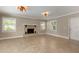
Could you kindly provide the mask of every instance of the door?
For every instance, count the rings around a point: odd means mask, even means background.
[[[79,17],[72,17],[70,20],[70,38],[75,40],[79,40]]]

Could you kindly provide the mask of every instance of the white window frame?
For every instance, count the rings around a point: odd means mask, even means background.
[[[15,22],[16,22],[16,18],[4,17],[3,16],[2,21],[2,32],[16,32],[16,23],[14,25],[15,29],[15,30],[9,30],[11,31],[4,30],[4,26],[7,24],[3,24],[4,21],[7,20],[15,20]]]
[[[57,20],[52,20],[51,23],[52,27],[52,31],[58,32],[57,31]],[[54,28],[55,26],[55,30]],[[56,23],[56,24],[55,25],[55,23]]]
[[[45,25],[46,26],[45,22],[40,22],[40,26],[41,30],[45,30],[46,29]]]

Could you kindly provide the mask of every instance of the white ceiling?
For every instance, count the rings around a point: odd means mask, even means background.
[[[28,11],[23,13],[18,10],[17,10],[15,6],[0,6],[0,12],[6,14],[16,16],[27,18],[38,19],[42,19],[42,20],[55,18],[56,17],[68,14],[74,12],[79,11],[79,7],[77,6],[29,6],[29,10]],[[47,10],[49,12],[49,16],[47,17],[42,16],[41,13],[44,11]]]

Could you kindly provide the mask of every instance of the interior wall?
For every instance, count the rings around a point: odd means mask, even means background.
[[[43,33],[47,32],[45,31],[47,30],[41,31],[40,27],[40,23],[43,22],[47,23],[44,21],[40,21],[36,20],[38,21],[29,19],[24,20],[26,19],[17,18],[17,19],[16,23],[17,21],[16,25],[17,29],[17,34],[22,35],[24,34],[24,25],[33,25],[33,24],[37,26],[37,32],[38,34]]]
[[[34,24],[37,25],[37,32],[40,33],[45,33],[46,31],[47,30],[41,31],[40,26],[40,22],[43,22],[41,21],[43,20],[38,20],[40,21],[31,19],[21,18],[17,17],[16,20],[16,32],[2,32],[2,17],[4,16],[0,17],[0,37],[8,37],[19,36],[23,36],[24,34],[24,25],[30,24],[28,25],[32,24],[30,25]],[[43,21],[44,22],[46,23],[46,21]],[[13,16],[13,18],[14,18],[14,17]]]
[[[69,27],[74,26],[75,23],[74,24],[70,24],[70,21],[71,19],[74,19],[74,21],[77,21],[78,22],[77,20],[79,19],[79,13],[78,14],[70,15],[70,16],[63,16],[63,17],[59,17],[60,18],[52,19],[48,21],[43,21],[43,20],[32,20],[33,19],[19,18],[19,17],[13,17],[13,18],[16,18],[16,32],[14,33],[7,32],[6,34],[5,32],[2,32],[2,18],[3,16],[0,16],[0,37],[2,37],[2,36],[7,37],[7,36],[23,36],[24,33],[24,25],[26,25],[26,24],[36,24],[37,25],[37,31],[38,31],[38,33],[49,33],[49,34],[59,35],[59,36],[69,37],[70,36],[71,39],[75,39],[71,37],[71,35],[72,33],[70,33],[70,30],[71,28]],[[57,20],[57,32],[56,31],[55,32],[52,30],[51,22],[52,20]],[[45,22],[46,23],[46,29],[45,30],[42,30],[40,29],[40,22]],[[76,33],[79,33],[77,32],[75,33],[76,36]],[[77,20],[75,20],[75,19],[77,19]],[[77,36],[79,36],[79,34]],[[76,18],[74,19],[74,18]],[[75,28],[74,28],[75,29]]]
[[[50,34],[59,35],[60,36],[69,37],[69,28],[68,24],[69,20],[68,22],[68,17],[61,17],[59,18],[53,19],[49,21],[47,21],[47,33]],[[52,30],[52,25],[51,24],[52,20],[57,20],[57,32]]]
[[[2,30],[2,20],[0,16],[0,34]]]
[[[47,33],[49,34],[53,34],[61,37],[64,36],[64,38],[67,37],[71,40],[79,40],[79,13],[77,13],[75,14],[69,15],[61,17],[54,19],[53,19],[49,21],[47,21]],[[57,20],[57,32],[55,32],[52,30],[51,21],[53,20]]]

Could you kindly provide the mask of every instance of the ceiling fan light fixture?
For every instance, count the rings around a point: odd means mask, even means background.
[[[41,14],[44,16],[48,16],[49,12],[47,11],[45,11]]]
[[[27,6],[19,6],[18,5],[17,10],[24,12],[28,10],[30,8]]]

